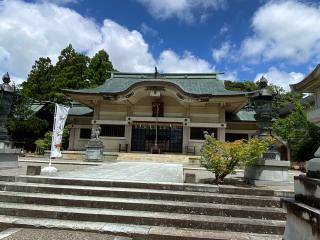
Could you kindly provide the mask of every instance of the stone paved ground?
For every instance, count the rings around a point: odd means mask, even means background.
[[[138,181],[161,182],[172,182],[179,183],[183,182],[183,165],[181,164],[137,162],[120,162],[116,163],[104,163],[98,166],[79,165],[71,164],[52,164],[60,171],[52,176],[79,178],[87,178],[100,179],[117,180]],[[29,162],[19,162],[19,168],[5,169],[0,170],[0,175],[7,176],[17,176],[26,174],[27,165],[40,166],[44,167],[49,165],[47,163]]]
[[[99,179],[116,180],[137,181],[158,182],[162,182],[183,183],[183,164],[150,163],[146,162],[119,162],[117,163],[103,164],[103,165],[84,168],[72,171],[59,172],[53,176],[73,178],[84,178]]]
[[[0,169],[0,175],[5,176],[14,176],[25,175],[27,170],[27,166],[29,165],[36,166],[40,166],[44,167],[48,166],[48,163],[27,162],[26,162],[19,162],[19,168],[4,169]],[[52,164],[60,171],[70,171],[82,169],[87,167],[89,166],[84,165],[80,165],[62,164]]]
[[[99,170],[96,175],[94,170],[92,170],[90,166],[82,164],[88,164],[88,163],[80,160],[59,160],[59,162],[64,164],[57,164],[53,162],[53,164],[59,171],[58,175],[69,175],[70,177],[73,175],[78,175],[82,171],[87,174],[87,176],[94,175],[98,178],[104,177],[108,176],[114,180],[124,176],[129,180],[133,180],[137,181],[138,175],[142,176],[146,174],[141,168],[139,171],[142,171],[138,174],[136,171],[139,166],[132,166],[126,170],[128,168],[118,169],[121,175],[115,172],[112,172],[112,169],[120,168],[122,162],[118,162],[116,166],[111,166],[105,173]],[[21,175],[25,175],[26,171],[27,165],[39,165],[44,167],[49,165],[46,163],[41,163],[38,161],[47,161],[47,159],[41,158],[30,158],[21,158],[21,160],[30,162],[19,162],[19,168],[11,169],[4,169],[0,170],[0,175],[15,176]],[[202,169],[197,165],[184,164],[183,166],[188,168],[183,171],[186,173],[196,173],[197,177],[197,180],[202,179],[211,178],[215,176],[211,173]],[[160,176],[160,179],[165,179],[162,181],[168,182],[171,177],[165,177],[168,175],[161,174],[155,166],[158,165],[154,165],[148,169],[152,169],[152,175],[143,179],[151,181],[161,181],[157,178]],[[237,170],[235,174],[228,175],[226,179],[232,179],[237,180],[241,182],[243,175],[243,170]],[[293,183],[291,187],[285,186],[270,186],[266,187],[276,190],[284,190],[293,191]],[[289,170],[289,177],[290,181],[293,181],[293,177],[303,173],[297,171]],[[104,162],[102,163],[96,163],[103,165],[111,165],[116,162]],[[168,163],[167,162],[166,166],[172,166],[177,165]],[[138,164],[132,161],[131,164],[136,165]],[[165,169],[170,172],[169,168]],[[109,175],[105,175],[106,172]],[[91,164],[97,164],[95,163],[90,163]],[[131,173],[130,175],[127,173]]]
[[[130,240],[131,238],[112,236],[104,234],[98,233],[92,233],[77,231],[58,230],[42,229],[21,229],[21,230],[15,233],[14,233],[7,237],[3,238],[1,238],[1,233],[0,235],[0,239],[7,240]]]

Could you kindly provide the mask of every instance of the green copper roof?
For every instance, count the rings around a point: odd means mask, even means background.
[[[144,86],[149,84],[153,86],[162,86],[169,85],[177,87],[181,91],[186,94],[197,95],[218,95],[222,96],[231,95],[243,95],[247,93],[241,92],[230,91],[225,88],[223,81],[217,79],[217,74],[192,74],[188,73],[170,74],[159,74],[129,73],[125,73],[115,72],[110,79],[106,80],[104,84],[95,88],[75,90],[68,89],[64,89],[63,92],[86,94],[115,94],[124,92],[128,91],[136,86],[142,85]]]

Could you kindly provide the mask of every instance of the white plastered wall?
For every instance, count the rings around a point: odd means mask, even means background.
[[[220,141],[224,141],[224,137],[225,125],[221,127],[221,124],[225,123],[225,109],[217,104],[211,105],[204,103],[203,106],[190,106],[189,111],[190,117],[191,127],[210,127],[217,128],[217,137]],[[196,153],[198,155],[205,140],[190,139],[190,128],[186,132],[187,136],[183,136],[188,139],[186,147],[187,146],[192,148],[195,147]]]

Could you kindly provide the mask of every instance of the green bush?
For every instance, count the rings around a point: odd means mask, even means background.
[[[212,136],[208,136],[205,141],[203,146],[201,150],[201,165],[207,169],[215,174],[215,183],[221,183],[228,174],[233,173],[236,167],[246,167],[251,166],[255,164],[260,160],[263,153],[267,150],[269,145],[274,141],[271,137],[263,140],[256,138],[252,138],[248,141],[244,140],[239,140],[232,142],[221,142],[213,137]]]
[[[43,151],[44,150],[48,150],[51,148],[52,136],[52,131],[47,131],[49,132],[46,132],[43,139],[39,139],[34,142],[39,150]],[[63,150],[68,148],[69,139],[70,133],[70,125],[68,125],[64,128],[63,132],[62,141],[61,145]]]
[[[62,149],[64,150],[68,149],[69,141],[71,126],[72,125],[66,125],[63,132],[62,141]]]
[[[35,143],[37,147],[38,150],[42,152],[42,151],[50,149],[51,145],[52,137],[52,131],[48,131],[50,132],[46,132],[45,135],[43,139],[39,139],[35,141]]]

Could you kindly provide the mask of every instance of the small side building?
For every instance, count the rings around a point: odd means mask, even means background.
[[[283,199],[284,206],[287,211],[287,219],[283,240],[298,240],[302,239],[315,240],[320,240],[320,186],[320,147],[314,154],[315,157],[306,162],[306,175],[301,175],[294,178],[295,199]],[[312,93],[315,98],[315,109],[314,109],[307,113],[308,120],[320,126],[320,64],[315,69],[300,82],[291,86],[292,90],[304,93]]]
[[[290,85],[291,89],[294,91],[302,93],[308,93],[313,95],[314,96],[315,108],[310,111],[307,113],[307,117],[309,121],[314,123],[319,126],[320,126],[320,64],[318,64],[315,69],[306,76],[303,80],[298,83]]]
[[[198,154],[204,140],[203,131],[213,132],[220,141],[232,141],[243,138],[248,139],[258,130],[254,118],[254,112],[241,110],[248,104],[248,96],[252,93],[230,91],[225,88],[223,81],[218,79],[218,74],[162,73],[131,73],[115,72],[104,84],[95,88],[75,90],[69,89],[63,90],[66,96],[81,104],[72,108],[69,114],[72,125],[70,136],[69,150],[83,150],[89,139],[92,128],[101,127],[101,138],[103,142],[105,151],[119,151],[119,147],[132,152],[149,152],[157,137],[159,149],[167,153],[185,153],[193,149]]]

